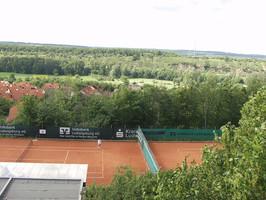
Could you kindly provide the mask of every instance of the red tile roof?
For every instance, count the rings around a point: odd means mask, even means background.
[[[42,88],[42,89],[49,88],[54,88],[58,89],[59,88],[59,84],[57,83],[45,83],[45,84]]]
[[[102,88],[101,90],[97,85],[89,85],[89,86],[82,88],[81,91],[82,93],[89,96],[94,93],[97,94],[99,94],[103,92]]]
[[[0,82],[0,95],[8,100],[17,102],[25,95],[30,95],[37,96],[37,98],[38,98],[42,97],[45,93],[46,92],[42,89],[39,89],[35,86],[30,83],[26,82],[21,82],[16,85],[7,83],[5,82]],[[10,108],[9,116],[8,120],[9,122],[13,120],[17,117],[19,111],[17,107],[18,106],[14,106]]]
[[[33,95],[38,97],[38,98],[42,97],[45,93],[46,92],[42,89],[39,89],[35,86],[29,83],[25,82],[21,82],[16,85],[7,83],[0,83],[0,95],[6,98],[11,101],[19,101],[21,97],[22,97],[25,95]]]
[[[17,117],[19,113],[19,108],[22,104],[22,102],[19,103],[19,104],[10,108],[9,113],[8,122],[10,122],[17,118]]]
[[[21,82],[16,85],[7,83],[2,83],[1,81],[0,86],[0,95],[10,100],[11,101],[19,101],[22,96],[27,95],[33,95],[38,97],[36,98],[38,98],[42,97],[45,93],[46,90],[49,91],[56,88],[59,88],[59,84],[55,83],[47,83],[40,89],[30,83],[26,82]],[[90,85],[86,87],[84,87],[81,91],[82,93],[89,96],[89,95],[94,94],[99,94],[103,92],[102,88],[101,90],[97,85]],[[18,105],[10,108],[8,121],[10,122],[11,121],[17,118],[19,112]],[[66,90],[70,90],[72,96],[73,91],[73,87],[65,87],[62,89]],[[22,105],[22,102],[20,102],[19,105]]]

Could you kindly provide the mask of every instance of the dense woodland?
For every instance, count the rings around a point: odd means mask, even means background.
[[[27,78],[26,80],[40,88],[46,82],[57,82],[62,86],[71,86],[75,91],[75,96],[71,98],[68,93],[63,92],[62,90],[56,91],[39,99],[32,97],[25,97],[23,101],[23,107],[17,120],[11,123],[18,124],[43,126],[56,126],[63,125],[89,127],[134,127],[138,125],[142,127],[155,128],[218,128],[230,121],[237,126],[240,116],[240,110],[250,94],[254,94],[266,82],[265,71],[266,61],[258,59],[241,59],[225,57],[181,57],[177,53],[154,50],[124,49],[77,48],[40,46],[0,45],[0,72],[12,72],[28,74],[54,74],[56,78]],[[121,79],[123,84],[116,86],[102,82],[95,83],[106,92],[102,95],[88,97],[80,94],[79,89],[94,83],[83,81],[78,77],[82,75],[95,75],[101,80]],[[136,91],[128,89],[129,83],[127,79],[131,77],[140,77],[172,80],[176,86],[171,89],[149,85],[143,85],[141,90]],[[5,117],[11,104],[2,99],[3,104],[1,114],[1,123],[5,123]],[[7,80],[11,82],[21,82],[12,74]],[[70,75],[62,80],[59,75]],[[114,88],[119,89],[113,94]]]
[[[167,52],[156,50],[96,48],[79,48],[59,47],[37,46],[7,45],[0,45],[0,72],[11,72],[29,74],[68,75],[97,75],[104,79],[115,79],[119,78],[123,75],[129,78],[151,78],[163,80],[169,80],[173,81],[177,84],[186,86],[198,84],[204,81],[204,74],[209,73],[213,73],[217,74],[220,81],[226,77],[237,83],[246,83],[246,79],[251,75],[257,78],[265,80],[265,76],[266,60],[258,59],[254,58],[250,59],[246,58],[216,57],[183,57],[176,53],[172,52]]]

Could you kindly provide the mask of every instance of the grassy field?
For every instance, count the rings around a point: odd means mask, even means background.
[[[5,72],[0,72],[0,77],[5,78],[3,79],[8,79],[9,78],[11,74],[15,74],[15,78],[18,79],[26,80],[24,79],[27,77],[31,78],[33,75],[31,74],[21,74],[17,73]]]
[[[134,82],[142,84],[150,84],[160,86],[164,86],[168,88],[170,88],[174,87],[174,85],[172,81],[160,80],[153,79],[137,78],[132,78],[128,79],[128,80],[133,83]]]
[[[174,85],[172,81],[158,80],[154,79],[138,78],[129,78],[130,83],[134,83],[134,82],[141,85],[144,84],[150,84],[159,86],[163,86],[169,88],[169,89],[174,87]],[[15,73],[5,72],[1,72],[0,75],[0,77],[4,79],[8,79],[9,78],[11,74],[15,74],[15,78],[18,79],[20,79],[24,81],[27,77],[30,78],[38,77],[51,78],[56,77],[63,78],[70,77],[68,76],[61,76],[47,75],[43,75],[25,74]],[[123,82],[119,80],[109,81],[99,81],[93,76],[80,76],[80,79],[84,81],[94,81],[110,83],[116,85],[120,84]]]

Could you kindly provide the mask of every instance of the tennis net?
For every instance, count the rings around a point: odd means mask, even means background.
[[[159,166],[153,154],[145,137],[140,127],[138,127],[137,132],[137,137],[143,154],[146,159],[147,162],[152,172],[155,174],[159,171]]]
[[[21,161],[25,155],[28,151],[31,146],[33,145],[33,141],[31,139],[30,141],[24,150],[17,159],[16,162],[21,162]]]

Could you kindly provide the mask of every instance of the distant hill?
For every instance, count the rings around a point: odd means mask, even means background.
[[[195,53],[196,56],[218,57],[222,57],[226,56],[230,57],[247,58],[253,58],[266,59],[266,55],[254,54],[240,54],[227,52],[215,51],[196,51],[194,52],[194,50],[174,50],[160,49],[156,49],[158,50],[171,52],[175,52],[181,55],[182,56],[194,56],[194,53]],[[45,46],[64,47],[69,47],[88,48],[108,48],[106,47],[92,47],[77,45],[58,44],[38,43],[34,43],[18,42],[4,41],[0,41],[0,44],[7,44],[20,45],[39,46]],[[147,49],[150,50],[155,50],[153,49]]]
[[[169,50],[167,51],[175,52],[179,53],[182,56],[194,56],[194,53],[195,53],[196,56],[200,56],[215,57],[220,57],[226,56],[231,57],[248,58],[255,58],[266,59],[266,55],[252,54],[240,54],[227,52],[213,51],[196,51],[194,52],[194,50]]]
[[[56,44],[40,43],[34,43],[18,42],[4,41],[0,41],[0,44],[4,44],[19,45],[37,46],[46,46],[61,47],[71,47],[86,48],[93,48],[95,47],[90,47],[84,46],[74,45],[60,44]]]

